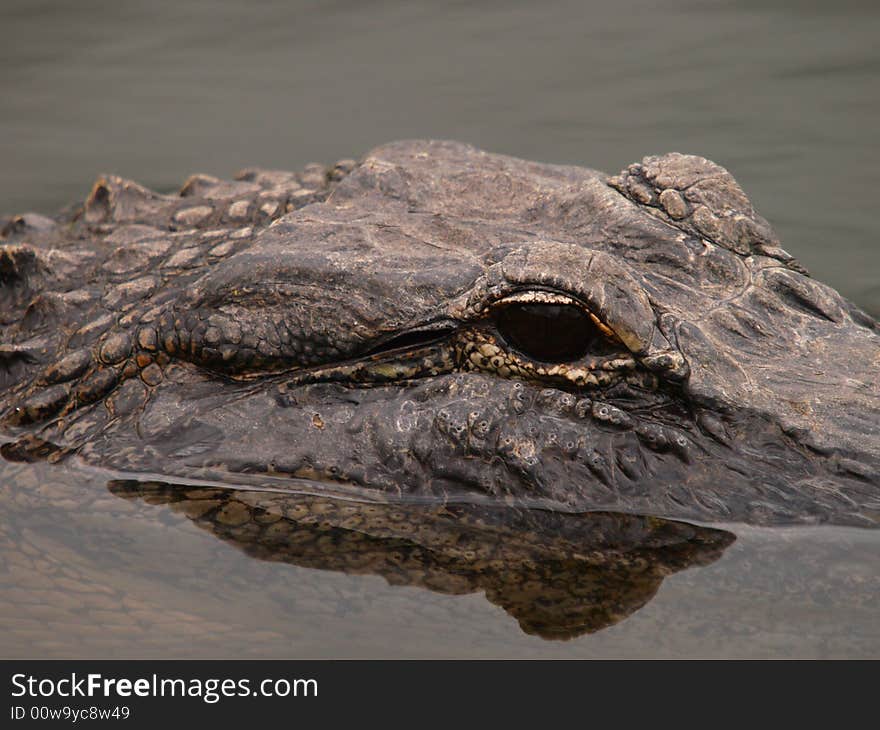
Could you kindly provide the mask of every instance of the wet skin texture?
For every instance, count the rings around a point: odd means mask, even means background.
[[[821,522],[875,526],[880,518],[880,336],[877,323],[830,288],[812,279],[783,248],[728,172],[703,158],[677,154],[648,158],[613,177],[589,169],[531,163],[449,142],[401,142],[378,148],[359,161],[294,173],[248,171],[237,182],[194,176],[178,195],[162,196],[115,177],[99,179],[85,204],[54,219],[29,214],[7,220],[0,257],[3,453],[8,459],[62,458],[74,453],[91,463],[134,472],[235,481],[247,473],[278,483],[291,476],[381,490],[387,494],[528,504],[569,511],[597,510],[756,523]]]

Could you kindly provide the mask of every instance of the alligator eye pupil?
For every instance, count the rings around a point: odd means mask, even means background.
[[[601,333],[588,315],[574,305],[524,304],[514,303],[504,307],[497,316],[496,325],[498,332],[509,345],[531,359],[547,362],[569,362],[583,358]]]

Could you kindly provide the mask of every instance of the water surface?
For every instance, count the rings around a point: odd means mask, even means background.
[[[759,528],[736,525],[713,526],[737,535],[717,561],[671,574],[657,586],[615,586],[609,610],[619,621],[574,632],[565,641],[546,638],[548,631],[527,633],[495,596],[434,576],[417,586],[390,571],[380,576],[351,562],[343,573],[328,543],[326,569],[315,568],[317,541],[288,551],[311,558],[299,566],[272,555],[251,556],[196,524],[193,510],[173,511],[159,498],[133,499],[93,470],[4,463],[0,475],[0,609],[0,655],[7,657],[170,657],[186,658],[283,657],[391,658],[513,657],[877,657],[880,653],[880,575],[876,569],[880,546],[880,530],[828,527]],[[581,606],[607,598],[586,584],[575,597]],[[552,601],[553,590],[538,591]]]

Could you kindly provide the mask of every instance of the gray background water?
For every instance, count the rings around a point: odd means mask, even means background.
[[[702,154],[730,168],[789,248],[818,276],[880,315],[876,204],[880,110],[880,6],[873,0],[836,2],[617,0],[612,3],[565,2],[240,2],[0,0],[0,212],[49,211],[84,196],[98,172],[116,172],[158,189],[173,189],[195,170],[226,176],[249,164],[288,168],[362,154],[373,146],[400,137],[451,137],[517,156],[617,170],[647,154],[675,150]],[[0,656],[880,656],[879,532],[831,528],[761,529],[736,526],[738,540],[715,565],[674,574],[646,607],[612,629],[564,643],[549,643],[523,634],[509,617],[478,595],[450,596],[388,585],[380,578],[351,576],[254,561],[158,508],[139,507],[107,495],[104,483],[56,468],[0,465]]]
[[[880,313],[880,257],[875,193],[880,179],[880,90],[880,5],[874,0],[617,0],[611,3],[558,0],[515,2],[429,2],[425,0],[247,1],[155,0],[132,2],[3,0],[0,4],[0,212],[49,211],[84,196],[98,172],[114,172],[159,189],[173,189],[195,170],[225,176],[244,166],[298,167],[311,160],[331,162],[394,139],[416,137],[455,138],[492,150],[545,161],[582,164],[613,172],[647,154],[676,150],[704,155],[728,167],[779,232],[786,247],[820,277],[873,312]]]

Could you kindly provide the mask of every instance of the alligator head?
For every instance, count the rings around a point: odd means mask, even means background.
[[[94,464],[145,473],[279,484],[296,477],[453,501],[489,499],[571,510],[600,510],[724,521],[876,523],[880,514],[880,337],[877,322],[806,273],[784,249],[726,170],[702,158],[677,154],[646,158],[613,178],[585,168],[537,164],[444,142],[402,142],[378,148],[356,165],[343,163],[304,187],[303,176],[253,172],[236,183],[194,177],[179,196],[162,196],[115,177],[100,180],[83,208],[62,219],[22,216],[9,222],[0,268],[2,287],[5,456],[13,459],[76,453]]]

